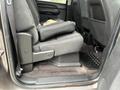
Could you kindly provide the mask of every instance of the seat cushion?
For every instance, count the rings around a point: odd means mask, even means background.
[[[41,41],[45,41],[50,38],[63,34],[66,34],[71,33],[75,31],[75,23],[71,21],[68,21],[64,22],[60,22],[49,25],[43,26],[39,25],[41,26],[38,26],[38,30],[40,38]]]
[[[44,26],[46,26],[58,23],[61,23],[65,21],[59,19],[59,20],[50,19],[45,22],[41,24]]]
[[[52,39],[50,40],[45,42],[41,42],[36,45],[35,44],[33,48],[34,52],[46,51],[50,50],[54,50],[55,52],[55,56],[63,55],[76,52],[79,52],[83,44],[83,38],[79,33],[75,32],[73,32],[73,33],[61,36],[62,37],[58,37],[54,39]]]

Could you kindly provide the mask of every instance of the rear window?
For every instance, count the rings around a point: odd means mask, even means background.
[[[51,2],[55,3],[66,4],[66,0],[41,0],[39,1]]]

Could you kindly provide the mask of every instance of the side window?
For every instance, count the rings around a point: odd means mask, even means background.
[[[49,2],[62,4],[66,4],[66,0],[39,0],[42,1]]]

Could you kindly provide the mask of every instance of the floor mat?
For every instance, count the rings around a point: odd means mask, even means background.
[[[48,77],[59,76],[74,75],[84,75],[93,74],[97,72],[97,70],[95,69],[90,70],[86,67],[85,66],[79,67],[58,67],[54,65],[50,64],[52,63],[46,62],[41,62],[43,63],[39,62],[41,63],[36,64],[33,71],[28,73],[26,73],[23,75],[30,77],[34,77],[32,78],[36,77],[40,77],[38,78],[43,77]]]
[[[102,52],[98,52],[96,53],[93,47],[94,46],[85,45],[84,46],[81,51],[80,54],[80,59],[81,61],[80,62],[84,65],[89,68],[96,69],[94,68],[98,69],[100,66],[102,61],[101,60]]]

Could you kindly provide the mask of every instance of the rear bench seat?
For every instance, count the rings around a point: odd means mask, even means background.
[[[54,64],[58,66],[71,66],[80,65],[79,60],[79,52],[83,44],[83,38],[80,34],[75,31],[75,23],[70,21],[64,22],[57,22],[53,24],[45,26],[42,26],[38,17],[39,15],[36,7],[33,0],[14,0],[14,6],[16,27],[18,36],[18,41],[19,51],[21,63],[23,66],[25,71],[31,71],[33,67],[33,63],[42,61],[47,60],[51,61]]]

